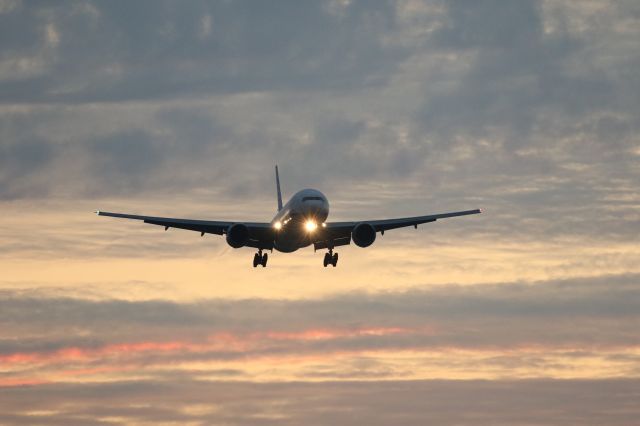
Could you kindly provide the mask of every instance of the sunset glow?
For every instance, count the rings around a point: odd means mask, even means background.
[[[640,417],[640,193],[640,83],[640,2],[629,0],[442,1],[436,0],[265,2],[248,0],[173,2],[164,0],[43,2],[0,0],[0,425],[354,425],[634,425]]]

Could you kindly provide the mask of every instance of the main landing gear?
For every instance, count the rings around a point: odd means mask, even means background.
[[[268,259],[268,254],[266,253],[262,254],[262,249],[261,249],[256,253],[255,253],[253,261],[253,266],[254,268],[258,266],[259,265],[263,265],[261,266],[266,267]]]
[[[337,265],[338,259],[338,253],[333,253],[333,249],[331,249],[325,254],[323,263],[324,267],[326,267],[330,264],[334,267],[338,266]]]

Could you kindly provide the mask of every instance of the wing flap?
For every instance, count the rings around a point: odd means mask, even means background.
[[[271,227],[269,223],[248,223],[242,222],[220,221],[194,220],[190,219],[172,218],[148,216],[98,211],[96,213],[101,216],[139,220],[149,224],[163,226],[166,228],[174,228],[194,231],[204,233],[221,235],[225,233],[228,228],[235,223],[242,223],[248,227],[253,238],[259,241],[265,239],[269,239],[269,234]]]
[[[378,231],[383,231],[410,226],[415,226],[426,223],[433,222],[439,219],[482,213],[480,209],[473,209],[475,210],[470,210],[437,214],[432,215],[411,217],[385,220],[379,220],[368,222]]]
[[[152,224],[155,225],[164,226],[167,228],[172,228],[188,230],[207,233],[212,234],[222,235],[226,228],[220,226],[208,225],[197,223],[183,223],[171,221],[155,220],[144,220],[144,223]]]
[[[410,217],[390,219],[364,221],[356,222],[343,222],[327,223],[326,232],[339,238],[350,233],[355,226],[359,223],[365,222],[371,224],[377,232],[382,232],[389,230],[411,226],[415,226],[426,223],[433,222],[439,219],[482,213],[480,209],[474,209],[472,210],[458,211],[431,215]]]
[[[317,241],[313,243],[314,247],[314,251],[331,248],[344,245],[349,245],[351,241],[351,236],[349,235],[345,237],[341,237],[330,240],[325,240]]]

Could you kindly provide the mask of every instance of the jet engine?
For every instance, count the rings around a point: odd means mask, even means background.
[[[247,226],[243,224],[232,224],[228,229],[226,235],[226,240],[229,245],[234,248],[238,248],[242,247],[246,245],[249,239],[249,230]]]
[[[368,247],[375,241],[376,237],[376,232],[374,227],[370,224],[365,222],[361,222],[354,227],[352,231],[352,239],[357,246],[362,247]]]

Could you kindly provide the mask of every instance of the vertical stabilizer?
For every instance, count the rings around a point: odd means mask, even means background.
[[[282,201],[281,188],[280,183],[278,170],[278,166],[276,164],[275,169],[276,179],[277,193],[278,211],[282,210],[283,205]]]

